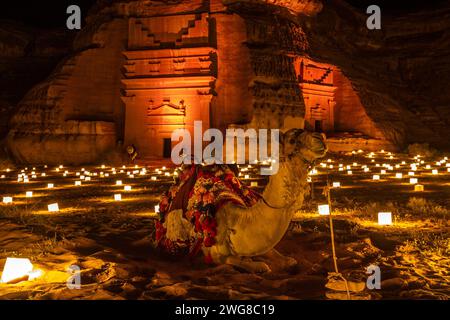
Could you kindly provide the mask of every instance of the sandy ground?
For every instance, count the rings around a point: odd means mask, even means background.
[[[74,186],[74,181],[80,179],[74,174],[82,168],[63,168],[57,173],[54,168],[35,168],[36,173],[47,172],[46,178],[39,176],[28,183],[16,182],[17,174],[26,168],[13,168],[0,182],[0,196],[14,196],[14,204],[0,205],[0,271],[3,267],[6,257],[29,257],[35,266],[44,272],[38,279],[17,284],[0,284],[0,299],[335,299],[346,298],[345,292],[326,288],[328,272],[333,272],[328,217],[316,214],[316,205],[325,201],[321,193],[327,174],[334,181],[341,181],[342,188],[332,190],[338,262],[341,273],[350,281],[366,283],[366,267],[374,263],[381,268],[381,290],[365,290],[351,294],[351,299],[448,299],[450,295],[449,225],[450,173],[432,177],[428,169],[418,170],[416,175],[426,190],[418,196],[430,202],[410,202],[411,197],[418,197],[406,177],[400,182],[389,173],[380,181],[370,181],[374,171],[365,174],[360,167],[364,162],[374,166],[369,159],[353,156],[334,160],[334,170],[318,167],[318,175],[314,176],[315,196],[306,203],[304,211],[298,213],[289,230],[277,247],[278,252],[296,259],[297,265],[283,270],[275,260],[267,256],[255,258],[269,263],[272,272],[261,274],[251,274],[227,265],[206,266],[200,257],[197,261],[185,261],[162,256],[153,249],[152,238],[155,205],[161,191],[168,187],[171,178],[160,174],[157,181],[150,181],[154,168],[149,166],[145,175],[127,176],[127,172],[140,169],[128,168],[106,177],[100,177],[100,172],[111,172],[111,168],[84,168],[91,172],[91,181],[83,181],[83,186]],[[80,266],[81,289],[68,289],[66,281],[72,275],[66,271],[70,265]],[[379,227],[376,222],[376,212],[383,209],[394,212],[394,226]],[[339,161],[348,166],[358,160],[351,176],[336,170]],[[57,201],[62,211],[55,213],[47,212],[46,205]],[[125,193],[122,187],[114,184],[119,178],[133,189]],[[262,186],[265,180],[255,175],[254,167],[247,172]],[[114,193],[122,193],[123,201],[113,202]],[[28,199],[24,197],[27,190],[33,190],[35,197]],[[55,188],[47,189],[46,184],[55,183]],[[66,177],[61,176],[65,170],[69,171]],[[408,173],[406,166],[401,171]],[[34,170],[30,167],[25,172]]]

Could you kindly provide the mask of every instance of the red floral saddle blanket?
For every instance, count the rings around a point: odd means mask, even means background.
[[[162,195],[159,205],[159,219],[156,223],[156,240],[158,247],[164,251],[174,255],[187,255],[193,258],[201,249],[202,245],[209,247],[214,245],[217,228],[215,214],[225,203],[231,202],[244,207],[251,207],[262,197],[242,183],[237,176],[237,166],[215,164],[206,166],[198,165],[192,165],[184,166],[169,190]],[[169,212],[178,209],[182,209],[184,218],[192,224],[196,235],[189,239],[170,240],[166,236],[166,230],[164,223]],[[210,262],[210,257],[205,257],[205,262]]]

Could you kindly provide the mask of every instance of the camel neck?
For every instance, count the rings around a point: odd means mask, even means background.
[[[291,184],[290,182],[292,179],[292,173],[289,166],[287,162],[281,162],[277,174],[270,176],[269,181],[267,185],[263,194],[264,198],[267,202],[269,204],[274,207],[287,207],[296,200],[289,196],[293,191],[288,189]]]

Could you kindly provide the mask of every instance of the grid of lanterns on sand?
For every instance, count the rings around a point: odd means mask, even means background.
[[[339,178],[347,178],[358,179],[364,182],[368,189],[371,187],[371,183],[377,184],[384,183],[396,183],[405,186],[409,192],[418,193],[424,193],[426,184],[440,183],[439,179],[443,178],[450,179],[450,162],[446,156],[434,161],[425,160],[420,154],[412,157],[402,154],[396,154],[382,150],[378,152],[366,152],[359,150],[346,154],[347,161],[352,158],[361,157],[365,158],[365,164],[354,162],[347,163],[334,159],[329,158],[321,162],[313,169],[309,173],[308,181],[311,182],[318,176],[322,175],[327,176],[332,176],[334,181],[331,181],[331,190],[336,189],[345,188]],[[393,219],[392,212],[378,212],[378,225],[384,226],[393,224]],[[330,209],[328,204],[321,204],[317,207],[319,215],[330,215]],[[421,183],[421,179],[426,180],[426,183]]]
[[[0,173],[0,183],[9,183],[22,184],[25,189],[22,193],[13,195],[9,194],[3,196],[1,205],[13,205],[25,198],[27,202],[32,200],[36,194],[44,196],[53,190],[64,190],[89,186],[115,186],[114,190],[109,199],[114,202],[119,202],[127,199],[127,194],[137,190],[145,183],[152,183],[160,185],[172,183],[174,175],[178,175],[178,170],[164,167],[128,166],[114,167],[103,165],[98,167],[76,168],[69,168],[61,165],[56,167],[37,167],[17,169],[7,169]],[[374,183],[395,183],[407,186],[413,192],[417,193],[424,192],[426,184],[420,180],[426,177],[427,183],[432,184],[431,180],[446,176],[450,177],[450,163],[447,157],[430,162],[426,161],[419,155],[413,157],[384,151],[374,152],[365,152],[358,150],[345,155],[345,161],[330,158],[322,160],[309,173],[308,179],[310,182],[319,176],[329,174],[333,175],[332,189],[347,188],[343,182],[345,176],[363,181],[368,188]],[[240,179],[253,188],[262,189],[266,183],[268,177],[260,175],[260,167],[270,167],[275,160],[268,159],[263,161],[255,161],[251,164],[245,165],[238,165]],[[65,207],[63,203],[53,202],[47,204],[46,212],[58,212]],[[356,161],[348,161],[354,156],[362,157],[366,159],[363,164]],[[159,209],[156,205],[153,213],[157,213]],[[42,191],[46,189],[47,193]]]
[[[73,168],[60,165],[56,167],[45,166],[36,167],[27,167],[19,169],[6,169],[0,175],[0,183],[3,191],[12,192],[9,190],[16,190],[14,194],[6,194],[1,198],[1,204],[11,206],[25,203],[30,204],[35,200],[40,203],[45,202],[47,197],[53,199],[56,191],[68,192],[70,198],[70,193],[76,188],[97,187],[104,190],[111,190],[111,194],[107,201],[118,202],[127,199],[127,195],[135,192],[139,192],[141,187],[147,185],[158,185],[171,184],[174,176],[178,175],[178,170],[164,167],[154,168],[139,165],[129,166],[113,167],[104,165],[97,167],[93,167]],[[51,202],[47,203],[44,211],[51,213],[63,211],[64,205],[64,200],[56,202]],[[96,198],[97,195],[93,193],[91,198]]]
[[[11,206],[23,202],[22,197],[27,203],[37,196],[41,199],[54,190],[65,190],[69,192],[75,188],[82,188],[87,186],[110,187],[110,201],[116,203],[127,200],[129,194],[138,190],[146,183],[152,183],[156,185],[171,185],[174,176],[178,175],[178,170],[164,167],[155,168],[142,166],[128,166],[114,167],[103,165],[99,167],[91,167],[75,169],[61,165],[51,168],[47,166],[17,169],[7,169],[0,173],[0,185],[8,187],[14,184],[24,190],[21,194],[4,195],[0,204],[4,206]],[[450,163],[446,157],[433,162],[428,162],[419,155],[412,157],[383,151],[377,152],[364,152],[360,150],[347,154],[344,161],[328,158],[319,163],[309,172],[308,179],[311,182],[321,175],[333,175],[332,189],[346,188],[343,177],[359,178],[370,189],[370,183],[380,183],[394,181],[406,186],[416,193],[424,192],[426,183],[422,183],[420,179],[426,178],[428,184],[433,184],[429,181],[443,176],[450,177]],[[7,283],[13,283],[25,278],[29,280],[39,277],[41,270],[35,270],[29,259],[7,258],[0,282]],[[260,176],[260,167],[270,168],[275,160],[258,161],[247,165],[238,165],[240,179],[252,188],[262,189],[267,182],[268,176]],[[378,212],[378,224],[382,226],[392,225],[394,220],[391,212]],[[58,213],[64,207],[64,203],[53,202],[47,204],[47,213]],[[331,214],[329,204],[319,204],[318,209],[319,215],[327,216]],[[355,161],[349,162],[352,156],[365,157],[365,164],[361,164]],[[160,208],[156,204],[153,214],[157,214]]]

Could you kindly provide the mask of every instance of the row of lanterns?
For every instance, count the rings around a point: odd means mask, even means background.
[[[392,213],[390,212],[379,212],[378,215],[378,224],[383,226],[386,225],[392,225]],[[318,205],[318,211],[319,215],[323,215],[325,216],[330,215],[330,208],[328,204],[321,204],[323,205]]]

